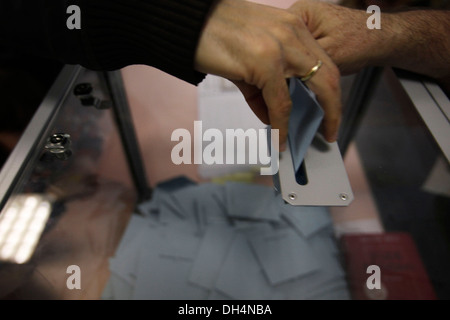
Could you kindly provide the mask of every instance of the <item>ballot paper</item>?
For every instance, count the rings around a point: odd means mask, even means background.
[[[324,113],[320,105],[317,101],[313,92],[307,88],[298,78],[291,78],[289,81],[289,89],[292,102],[292,107],[289,122],[288,137],[293,163],[295,169],[296,175],[300,174],[299,171],[307,151],[310,146],[323,118]]]
[[[287,205],[273,189],[265,186],[233,182],[223,184],[205,183],[201,184],[187,183],[181,178],[155,187],[153,199],[139,204],[139,213],[133,214],[124,233],[122,240],[110,262],[111,276],[101,299],[180,299],[184,300],[217,299],[243,300],[254,299],[270,300],[291,299],[348,299],[347,281],[342,267],[330,216],[326,208],[294,207]]]
[[[334,238],[327,236],[332,232],[330,228],[325,228],[308,239],[311,251],[318,263],[318,268],[311,273],[306,277],[300,277],[290,282],[286,282],[275,287],[277,291],[282,293],[288,300],[309,299],[325,299],[324,296],[331,292],[336,292],[333,297],[337,298],[340,294],[340,299],[349,299],[350,297],[345,273],[342,264],[342,257],[337,254],[338,250],[337,245],[335,241],[329,241]]]
[[[331,217],[328,211],[325,207],[303,207],[291,206],[287,204],[282,204],[282,210],[281,215],[298,233],[307,238],[323,228],[330,226],[332,222]]]
[[[204,237],[198,253],[189,276],[189,281],[199,286],[209,290],[213,289],[221,267],[224,261],[235,235],[235,230],[226,226],[221,225],[209,227]]]
[[[239,233],[235,238],[217,279],[215,286],[217,290],[235,300],[264,300],[269,299],[272,291],[270,285],[265,279],[262,269],[255,258],[247,241],[244,234]]]
[[[280,218],[279,212],[275,212],[271,210],[271,203],[273,203],[275,191],[270,187],[265,186],[228,182],[225,186],[225,190],[227,205],[227,212],[230,217],[241,218],[256,220],[278,221]],[[256,199],[259,201],[247,201],[244,199]]]
[[[159,232],[160,240],[164,242],[164,245],[160,246],[159,250],[159,254],[162,256],[180,258],[188,259],[192,259],[196,256],[201,240],[199,236],[195,229],[191,228],[186,228],[186,223],[180,222],[175,224],[175,226],[169,225],[162,228],[163,232]]]
[[[159,256],[154,252],[142,250],[139,263],[138,278],[134,292],[133,299],[138,300],[152,300],[156,299],[165,300],[192,300],[207,299],[208,295],[208,291],[192,285],[188,282],[189,273],[192,266],[192,261],[188,259],[172,257]]]
[[[135,285],[137,263],[139,255],[139,247],[144,241],[148,230],[144,219],[139,216],[133,216],[131,219],[123,237],[123,240],[120,244],[115,256],[109,259],[110,270],[127,282],[131,285]]]
[[[134,286],[130,284],[122,278],[113,273],[110,278],[109,285],[110,283],[111,289],[110,287],[111,291],[110,301],[113,298],[117,300],[128,300],[132,299],[134,290]]]
[[[253,234],[249,240],[259,262],[263,268],[268,279],[273,286],[301,276],[314,271],[319,267],[318,263],[305,239],[301,237],[291,229],[286,230],[275,230],[262,234]]]

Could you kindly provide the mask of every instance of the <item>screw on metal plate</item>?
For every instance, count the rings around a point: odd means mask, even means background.
[[[288,196],[291,200],[295,200],[297,197],[298,196],[294,193],[290,193]]]
[[[78,97],[80,100],[82,105],[85,106],[92,106],[96,108],[97,109],[107,109],[111,108],[113,102],[109,101],[104,101],[98,98],[93,96],[92,93],[94,90],[92,84],[88,83],[81,83],[77,85],[76,85],[73,91],[74,95]]]
[[[346,193],[343,193],[339,194],[340,199],[344,201],[347,201],[348,199],[348,195]]]
[[[57,159],[64,160],[68,159],[72,154],[72,152],[70,148],[71,144],[70,135],[63,133],[55,133],[48,138],[45,146],[45,150],[54,155]]]

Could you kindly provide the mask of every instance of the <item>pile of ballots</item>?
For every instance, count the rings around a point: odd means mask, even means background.
[[[197,184],[183,178],[177,178],[154,188],[151,200],[138,204],[139,211],[132,215],[116,252],[109,262],[111,274],[101,299],[168,300],[233,300],[350,299],[347,281],[334,233],[332,221],[328,210],[323,207],[296,207],[285,203],[272,187],[247,183],[229,182],[222,184],[207,183]]]

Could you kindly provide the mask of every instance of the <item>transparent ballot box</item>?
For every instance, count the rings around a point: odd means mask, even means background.
[[[116,116],[120,111],[112,105],[112,96],[104,75],[75,66],[66,66],[61,72],[3,167],[0,175],[1,219],[0,295],[5,299],[60,299],[97,298],[106,280],[108,268],[103,265],[113,251],[137,198],[135,189],[122,145]],[[67,290],[67,279],[72,266],[78,266],[83,272],[81,281],[86,290]],[[114,161],[110,159],[113,153]]]
[[[151,68],[136,66],[113,72],[96,72],[77,66],[65,66],[0,172],[0,295],[5,299],[203,300],[345,300],[446,299],[450,297],[449,217],[449,101],[438,85],[428,80],[389,69],[367,69],[357,75],[342,78],[344,104],[343,117],[338,142],[326,143],[319,133],[299,127],[300,136],[291,135],[288,149],[277,157],[277,170],[272,174],[261,174],[268,164],[250,160],[264,143],[266,155],[270,151],[268,129],[250,110],[234,85],[224,79],[208,75],[198,87],[193,87]],[[227,144],[227,129],[246,134],[240,149],[237,135],[231,148]],[[312,132],[300,161],[295,157],[301,148],[295,143]],[[236,162],[218,161],[233,151]],[[252,150],[252,132],[258,147]]]

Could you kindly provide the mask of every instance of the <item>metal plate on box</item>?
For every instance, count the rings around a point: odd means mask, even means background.
[[[305,173],[306,184],[298,184],[291,154],[291,147],[287,148],[286,151],[280,154],[278,178],[278,187],[283,199],[291,205],[302,206],[347,206],[353,201],[353,194],[344,164],[337,143],[327,143],[320,135],[316,135],[306,154],[303,165]]]

